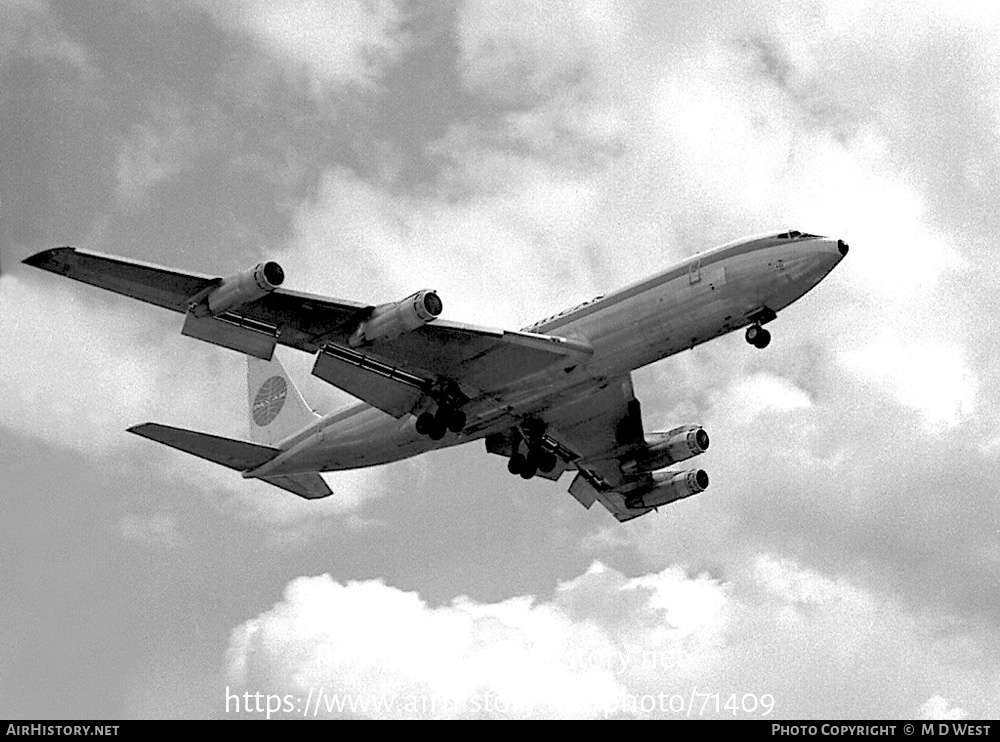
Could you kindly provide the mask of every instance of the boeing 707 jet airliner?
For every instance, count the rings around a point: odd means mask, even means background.
[[[692,257],[663,272],[544,319],[519,331],[484,328],[440,319],[443,303],[434,290],[421,290],[400,301],[374,306],[281,289],[286,274],[277,262],[266,262],[228,278],[201,275],[68,247],[45,250],[24,260],[26,264],[185,314],[182,334],[247,354],[251,441],[236,440],[154,423],[135,425],[130,432],[217,463],[311,500],[333,494],[319,473],[393,462],[434,449],[485,439],[486,451],[508,458],[508,471],[527,480],[537,476],[557,481],[568,469],[577,472],[568,490],[586,509],[598,501],[622,522],[707,489],[709,476],[702,470],[668,468],[705,452],[710,441],[703,427],[690,424],[659,432],[645,432],[630,372],[745,326],[747,343],[761,350],[771,342],[765,327],[778,313],[818,284],[849,252],[845,241],[793,231],[736,241]],[[349,408],[320,416],[308,406],[273,353],[278,343],[316,355],[312,374],[362,400]]]

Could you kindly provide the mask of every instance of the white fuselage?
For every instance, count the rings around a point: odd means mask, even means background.
[[[595,350],[591,357],[568,374],[561,366],[519,382],[515,388],[492,390],[490,395],[464,406],[473,434],[450,434],[437,442],[415,432],[413,416],[398,419],[363,403],[329,414],[280,444],[283,451],[267,474],[349,469],[392,462],[432,450],[477,440],[492,432],[507,429],[522,417],[539,414],[592,389],[595,380],[621,375],[750,324],[762,309],[778,312],[817,285],[843,258],[836,239],[814,237],[786,238],[771,236],[735,242],[694,256],[668,270],[527,327],[527,331],[582,340]]]

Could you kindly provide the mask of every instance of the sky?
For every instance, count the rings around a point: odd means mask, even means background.
[[[505,2],[10,0],[0,5],[0,692],[0,718],[228,718],[245,714],[227,696],[255,692],[293,700],[275,716],[297,717],[309,692],[355,705],[316,707],[316,716],[638,718],[996,718],[1000,713],[1000,370],[1000,285],[993,255],[1000,226],[1000,7],[994,1],[848,0]],[[702,423],[713,443],[698,461],[713,481],[708,491],[626,524],[576,503],[563,482],[520,481],[479,442],[375,469],[325,475],[335,496],[312,503],[124,432],[147,420],[246,439],[248,420],[243,357],[181,336],[179,316],[20,265],[36,251],[67,244],[222,277],[275,258],[292,288],[373,304],[436,288],[450,320],[515,329],[737,237],[792,228],[846,239],[851,253],[821,285],[769,325],[774,341],[761,353],[735,333],[634,372],[647,430]],[[288,349],[278,352],[312,406],[330,412],[352,399],[309,374],[312,358]]]

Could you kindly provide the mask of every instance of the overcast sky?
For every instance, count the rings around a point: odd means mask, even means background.
[[[848,0],[777,2],[390,2],[5,0],[0,14],[0,717],[226,717],[225,690],[459,699],[494,694],[512,716],[603,717],[619,698],[658,694],[773,697],[773,717],[997,717],[1000,713],[1000,390],[996,236],[1000,231],[1000,6],[995,2]],[[222,276],[277,258],[290,287],[363,302],[393,301],[426,286],[439,290],[449,319],[514,329],[739,236],[791,228],[845,238],[851,254],[818,288],[772,323],[773,343],[761,353],[735,333],[635,373],[647,431],[700,422],[713,438],[700,463],[713,478],[709,491],[624,525],[599,507],[585,512],[560,483],[515,478],[478,443],[363,472],[326,475],[335,496],[312,503],[123,432],[148,420],[247,438],[243,357],[180,336],[180,317],[19,265],[32,252],[67,244]],[[312,358],[286,349],[280,354],[314,406],[327,412],[351,400],[308,374]],[[356,712],[363,716],[494,716],[494,711],[456,708]]]

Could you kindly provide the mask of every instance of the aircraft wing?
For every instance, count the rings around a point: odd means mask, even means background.
[[[621,469],[621,461],[645,445],[640,402],[635,398],[631,376],[627,375],[602,380],[595,390],[566,404],[556,406],[542,415],[542,419],[548,424],[547,435],[577,457],[573,462],[579,472],[570,487],[570,493],[588,509],[597,500],[621,522],[649,513],[650,508],[633,510],[625,507],[623,495],[615,490],[625,482]]]
[[[536,415],[545,424],[544,441],[547,447],[558,455],[557,467],[550,473],[537,473],[541,477],[557,481],[566,470],[577,469],[577,474],[568,491],[588,509],[598,501],[620,521],[630,520],[652,509],[628,509],[624,503],[624,496],[616,490],[626,482],[620,466],[622,461],[646,446],[639,401],[635,398],[630,374],[616,377],[603,379],[576,389],[564,398],[551,400],[551,405]],[[508,457],[512,455],[512,431],[487,436],[486,445],[489,452]]]
[[[278,288],[256,300],[214,316],[195,316],[190,306],[223,282],[223,278],[178,271],[148,263],[63,246],[41,252],[24,260],[26,264],[187,315],[182,332],[190,336],[269,360],[277,343],[319,355],[312,373],[398,418],[412,411],[426,394],[448,388],[449,396],[470,399],[515,383],[561,362],[568,368],[593,353],[589,345],[569,339],[532,333],[492,329],[438,320],[397,337],[359,349],[351,348],[348,341],[355,328],[375,310],[373,306]]]
[[[29,265],[177,312],[187,314],[192,299],[221,284],[224,279],[191,272],[183,272],[149,263],[68,247],[60,247],[37,253],[22,261]],[[219,333],[231,328],[242,328],[273,337],[278,333],[277,342],[309,352],[316,352],[315,339],[342,326],[371,309],[369,305],[335,300],[280,288],[258,300],[207,320],[219,326]]]

